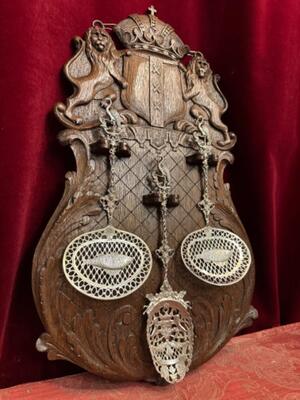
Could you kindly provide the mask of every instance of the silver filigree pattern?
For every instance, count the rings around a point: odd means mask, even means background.
[[[199,119],[197,124],[199,130],[193,133],[194,141],[202,157],[202,172],[203,192],[202,199],[198,205],[203,214],[206,226],[199,230],[192,232],[186,236],[181,245],[181,257],[188,270],[201,280],[207,283],[219,286],[224,286],[234,284],[241,280],[245,276],[249,269],[251,264],[251,254],[249,249],[245,242],[237,235],[227,230],[211,227],[209,224],[210,213],[214,207],[214,203],[210,199],[208,191],[208,174],[209,168],[208,161],[212,151],[208,130],[203,119]]]
[[[193,232],[186,237],[182,243],[181,248],[181,255],[187,268],[198,278],[205,282],[219,286],[223,286],[230,285],[239,281],[245,276],[249,268],[251,261],[251,255],[249,249],[241,238],[232,232],[222,229],[207,227]]]
[[[100,300],[110,300],[122,298],[134,292],[145,282],[149,275],[152,267],[152,257],[150,249],[144,241],[135,234],[117,229],[113,225],[113,217],[115,209],[119,203],[115,188],[115,175],[116,149],[121,139],[123,125],[117,111],[111,109],[112,100],[108,98],[102,101],[102,106],[106,109],[107,118],[100,117],[100,125],[109,143],[109,158],[110,170],[107,193],[100,198],[100,203],[107,216],[107,224],[105,228],[88,232],[78,236],[67,246],[63,258],[63,271],[70,284],[77,290],[87,296]]]
[[[108,227],[83,234],[75,238],[68,246],[64,254],[63,263],[63,268],[65,275],[72,286],[82,293],[92,298],[104,300],[116,299],[124,297],[133,292],[143,284],[150,274],[152,263],[152,259],[151,252],[143,240],[134,234],[108,226]]]
[[[161,377],[169,383],[176,383],[183,379],[188,371],[192,358],[194,337],[192,320],[188,308],[187,302],[183,300],[185,292],[178,293],[171,290],[169,293],[165,292],[152,297],[151,303],[147,312],[148,316],[147,323],[147,339],[154,366]]]
[[[152,172],[151,177],[152,186],[158,191],[160,202],[161,245],[156,251],[156,256],[160,259],[164,272],[163,282],[159,293],[146,295],[150,302],[146,310],[148,316],[146,329],[147,337],[147,341],[155,368],[162,378],[169,383],[176,383],[183,379],[189,369],[192,360],[194,339],[194,329],[192,320],[189,310],[190,306],[188,302],[184,300],[185,291],[177,292],[172,289],[168,279],[168,268],[169,262],[174,254],[174,250],[170,248],[168,241],[167,218],[167,200],[170,193],[170,178],[169,171],[164,168],[161,160],[159,161],[157,171]]]

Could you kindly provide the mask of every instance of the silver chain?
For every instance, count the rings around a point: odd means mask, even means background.
[[[163,167],[161,158],[156,171],[152,173],[152,182],[159,194],[160,210],[161,245],[156,249],[156,255],[161,261],[164,271],[163,281],[159,291],[155,294],[148,294],[146,297],[150,302],[145,311],[148,315],[146,328],[148,345],[156,371],[169,383],[174,383],[180,381],[188,371],[192,360],[194,337],[194,330],[192,318],[188,310],[190,303],[184,300],[185,291],[176,292],[172,288],[168,279],[169,260],[174,256],[174,251],[169,245],[168,241],[167,218],[167,203],[170,192],[170,178],[169,171]]]
[[[118,112],[115,110],[111,110],[112,102],[111,98],[107,98],[102,101],[102,105],[105,109],[107,117],[106,118],[100,117],[100,125],[104,132],[109,144],[109,172],[107,193],[100,198],[100,202],[107,215],[108,226],[112,224],[114,211],[117,206],[119,202],[116,196],[115,190],[115,186],[117,178],[115,171],[116,158],[117,160],[116,151],[117,147],[121,139],[122,125],[120,121]]]
[[[209,225],[209,219],[211,211],[214,207],[214,203],[210,200],[209,195],[209,186],[208,175],[209,167],[208,163],[209,157],[212,153],[212,148],[210,139],[208,131],[204,127],[204,119],[200,118],[197,123],[199,129],[193,133],[194,140],[202,157],[202,181],[203,191],[202,200],[198,204],[198,206],[203,213],[206,225]]]
[[[168,280],[168,266],[170,260],[174,254],[174,250],[169,246],[168,238],[167,221],[167,205],[168,197],[170,193],[171,186],[170,185],[171,181],[169,172],[162,164],[162,159],[159,159],[157,170],[152,173],[151,176],[154,187],[158,190],[160,205],[160,221],[161,233],[162,237],[160,246],[155,252],[157,256],[161,261],[164,269],[164,275],[163,282],[161,290],[165,289],[167,290],[171,290],[170,284]]]

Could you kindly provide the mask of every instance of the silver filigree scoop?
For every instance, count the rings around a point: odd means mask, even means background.
[[[161,287],[159,293],[146,295],[150,302],[145,311],[148,315],[146,328],[147,340],[150,351],[155,368],[162,378],[169,383],[176,383],[183,379],[189,369],[192,360],[194,337],[194,329],[192,320],[189,310],[190,306],[188,302],[184,300],[185,291],[177,292],[172,289],[168,279],[168,267],[170,259],[173,257],[174,250],[169,247],[168,243],[167,222],[167,201],[170,189],[170,177],[168,171],[164,169],[160,160],[157,171],[152,173],[152,182],[158,191],[161,205],[160,209],[161,233],[162,238],[160,247],[156,251],[156,255],[160,259],[164,272],[163,282]]]
[[[116,110],[111,110],[112,101],[108,98],[104,102],[107,118],[101,118],[100,124],[109,144],[109,155],[110,173],[107,193],[100,198],[100,202],[107,215],[108,225],[104,228],[88,232],[78,236],[67,246],[63,258],[63,271],[70,284],[77,290],[85,295],[96,299],[107,300],[119,299],[133,293],[145,282],[149,275],[152,267],[152,257],[150,249],[144,241],[135,234],[115,228],[113,224],[113,217],[114,211],[119,202],[115,192],[115,174],[114,167],[116,160],[116,149],[120,141],[123,127]]]
[[[198,126],[199,130],[193,133],[195,143],[203,158],[202,167],[203,191],[202,199],[198,205],[204,216],[206,226],[187,235],[183,241],[181,247],[181,253],[182,259],[186,267],[198,278],[207,283],[219,286],[224,286],[233,284],[239,281],[245,276],[249,269],[251,262],[251,254],[247,245],[239,236],[228,230],[212,227],[209,224],[210,213],[214,207],[214,203],[210,201],[208,190],[208,159],[211,153],[211,146],[208,129],[204,125],[204,120],[199,120]]]

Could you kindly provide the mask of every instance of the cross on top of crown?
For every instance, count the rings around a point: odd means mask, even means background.
[[[152,14],[154,16],[157,12],[157,11],[153,5],[152,4],[149,8],[148,6],[148,10],[151,16]]]

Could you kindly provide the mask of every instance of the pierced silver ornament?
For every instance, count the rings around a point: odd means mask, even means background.
[[[75,238],[68,246],[64,254],[63,263],[63,269],[66,277],[70,284],[83,294],[96,299],[103,300],[116,299],[124,297],[132,293],[144,283],[150,274],[152,263],[152,257],[151,252],[143,240],[137,236],[131,233],[117,229],[111,226],[108,226],[103,229],[92,231],[81,235]]]
[[[204,216],[206,226],[199,230],[192,232],[185,237],[181,245],[181,256],[184,263],[188,270],[198,278],[207,283],[219,286],[226,286],[239,282],[247,273],[251,264],[251,254],[247,245],[239,236],[228,230],[211,227],[209,223],[210,214],[215,204],[210,200],[208,190],[208,159],[212,152],[208,129],[204,125],[204,120],[199,118],[198,125],[199,130],[192,135],[203,160],[202,165],[203,193],[202,199],[198,205]]]
[[[115,181],[114,166],[116,159],[116,149],[121,137],[122,125],[116,116],[117,110],[111,111],[111,99],[107,98],[104,103],[108,119],[100,118],[101,126],[107,137],[110,146],[109,155],[110,170],[107,194],[101,197],[100,202],[107,215],[108,225],[104,228],[88,232],[80,235],[70,242],[64,253],[63,260],[63,271],[70,284],[80,292],[89,297],[100,300],[112,300],[122,298],[134,292],[148,279],[152,266],[152,257],[150,249],[144,241],[135,234],[115,228],[112,224],[114,211],[119,202],[115,193]]]
[[[181,256],[187,268],[198,278],[205,282],[219,286],[223,286],[230,285],[239,281],[245,276],[249,268],[251,261],[251,255],[249,249],[241,238],[235,234],[227,230],[209,227],[195,231],[188,235],[183,241],[181,247]]]
[[[153,185],[158,191],[161,205],[160,209],[161,213],[161,231],[162,237],[161,246],[155,251],[162,264],[164,271],[164,276],[162,285],[159,293],[146,295],[150,303],[145,311],[148,315],[146,328],[147,340],[149,348],[155,368],[162,378],[169,383],[175,383],[181,381],[188,371],[192,361],[194,338],[194,328],[192,319],[189,310],[190,306],[188,301],[184,301],[185,291],[177,292],[172,289],[168,279],[168,265],[170,260],[173,256],[174,250],[169,247],[168,243],[167,222],[167,201],[170,189],[170,179],[169,172],[163,168],[161,160],[158,165],[158,170],[152,173],[152,181]]]

